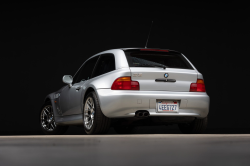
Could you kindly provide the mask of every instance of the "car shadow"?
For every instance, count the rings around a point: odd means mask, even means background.
[[[173,125],[169,126],[140,126],[134,127],[134,128],[131,133],[132,134],[182,134],[178,128],[178,126],[176,125]],[[202,134],[250,134],[250,128],[207,128],[205,132]],[[41,130],[38,130],[34,131],[0,131],[0,136],[9,135],[7,136],[14,135],[44,135]],[[86,135],[83,128],[84,127],[70,126],[68,130],[64,135]],[[113,128],[111,127],[107,134],[105,135],[119,135],[121,134],[117,134]]]

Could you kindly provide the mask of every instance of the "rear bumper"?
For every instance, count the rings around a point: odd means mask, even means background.
[[[100,103],[101,108],[104,115],[111,118],[134,117],[137,110],[146,110],[150,112],[150,116],[190,116],[200,118],[206,117],[209,111],[209,105],[210,101],[209,97],[206,93],[200,92],[181,92],[159,91],[131,91],[104,89],[98,89],[97,91]],[[156,106],[156,99],[178,100],[180,104],[178,113],[157,113]]]

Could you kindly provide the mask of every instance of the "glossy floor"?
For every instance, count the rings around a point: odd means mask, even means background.
[[[87,165],[110,165],[122,166],[135,165],[186,165],[221,165],[250,165],[250,134],[215,134],[193,135],[171,134],[141,134],[139,135],[98,135],[94,136],[84,135],[41,136],[0,136],[0,166],[9,165],[33,165],[61,165]]]

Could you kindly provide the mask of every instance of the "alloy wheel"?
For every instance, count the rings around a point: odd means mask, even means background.
[[[41,114],[41,126],[42,126],[44,130],[49,131],[50,131],[50,132],[55,130],[56,128],[56,124],[54,118],[53,109],[52,111],[52,106],[50,105],[46,106],[45,106],[42,111]]]
[[[84,110],[84,124],[86,128],[86,129],[90,130],[93,125],[94,121],[95,109],[94,101],[93,101],[92,97],[88,97],[85,103]]]

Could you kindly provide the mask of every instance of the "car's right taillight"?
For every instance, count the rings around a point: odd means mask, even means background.
[[[206,92],[204,81],[201,79],[197,79],[197,82],[195,83],[191,83],[190,88],[190,92]]]
[[[131,77],[121,77],[119,78],[118,78],[114,81],[112,85],[111,90],[137,90],[141,89],[139,87],[139,82],[135,81],[133,81],[132,82]]]

